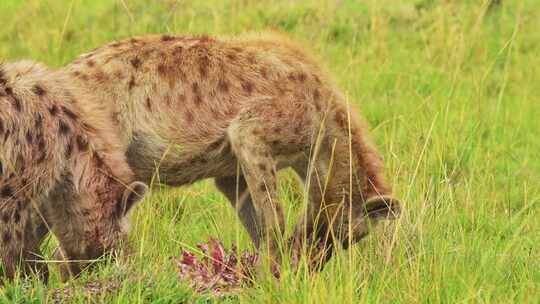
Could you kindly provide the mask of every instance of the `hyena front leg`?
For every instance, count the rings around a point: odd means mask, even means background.
[[[40,248],[40,246],[48,234],[49,230],[43,216],[44,215],[34,209],[30,214],[25,227],[25,235],[23,251],[23,258],[25,262],[25,273],[33,273],[39,277],[43,282],[47,283],[49,275],[48,267],[43,258]]]
[[[9,280],[13,280],[17,271],[17,267],[20,262],[20,255],[22,246],[22,240],[24,231],[18,227],[15,227],[12,222],[13,212],[12,208],[3,208],[0,213],[1,218],[0,221],[0,240],[1,244],[0,249],[0,259],[4,276]],[[19,241],[15,235],[15,229],[19,228]]]
[[[44,235],[37,235],[45,230],[40,227],[34,225],[30,216],[31,208],[21,203],[17,203],[6,208],[0,213],[2,218],[0,228],[2,246],[0,252],[5,276],[9,279],[14,279],[17,269],[21,270],[23,275],[35,274],[45,281],[48,279],[48,274],[47,267],[44,263],[40,263],[41,257],[39,246]]]
[[[251,109],[252,111],[243,113],[240,117],[231,124],[228,131],[228,135],[234,152],[238,160],[250,193],[257,219],[257,227],[261,227],[261,235],[262,241],[267,247],[271,256],[276,262],[279,261],[277,241],[283,234],[284,230],[284,214],[277,194],[276,165],[272,155],[272,148],[262,135],[269,128],[262,117],[256,118],[257,113],[255,109]]]
[[[75,204],[65,204],[65,202],[75,201],[74,195],[75,191],[74,186],[72,182],[68,182],[60,184],[50,192],[47,204],[43,206],[47,221],[51,231],[58,240],[60,246],[55,249],[53,255],[54,259],[60,262],[57,264],[60,274],[61,280],[65,281],[72,277],[76,276],[87,266],[87,262],[81,262],[87,258],[81,253],[85,251],[86,245],[85,241],[76,237],[85,234],[84,228],[77,219],[82,215],[81,205]],[[80,263],[74,261],[81,261]]]
[[[293,256],[293,262],[298,262],[299,257],[305,252],[309,265],[315,268],[322,266],[332,255],[334,248],[328,233],[330,220],[328,214],[324,211],[327,197],[326,192],[329,181],[329,165],[316,159],[309,160],[305,159],[295,163],[292,167],[304,183],[307,198],[307,210],[300,218],[295,228],[294,233],[289,242]]]
[[[217,178],[215,180],[215,184],[219,191],[222,192],[236,210],[242,223],[256,247],[259,247],[261,240],[261,228],[258,224],[257,220],[257,216],[250,193],[248,189],[247,183],[243,175],[236,176],[232,176]]]

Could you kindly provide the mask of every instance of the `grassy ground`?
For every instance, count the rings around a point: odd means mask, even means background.
[[[207,1],[81,0],[1,0],[0,5],[0,59],[6,61],[29,57],[56,67],[67,63],[78,54],[118,38],[152,32],[229,34],[268,29],[287,31],[318,53],[342,87],[371,124],[373,136],[386,160],[387,175],[394,185],[396,195],[404,201],[405,213],[400,221],[382,226],[350,251],[342,252],[319,274],[310,276],[285,270],[281,281],[262,276],[253,286],[227,298],[211,299],[194,293],[179,282],[169,257],[179,254],[182,247],[192,246],[214,235],[228,245],[236,241],[242,249],[251,247],[247,237],[225,199],[207,181],[179,189],[154,189],[134,216],[133,251],[131,255],[66,285],[60,284],[55,271],[48,289],[35,282],[19,282],[0,291],[0,303],[39,303],[50,299],[54,288],[68,286],[76,288],[74,302],[88,302],[80,287],[92,280],[126,280],[118,292],[97,297],[97,302],[136,303],[222,302],[227,303],[277,302],[332,303],[503,302],[540,303],[540,121],[540,3],[536,0],[502,1],[502,5],[490,7],[481,1],[410,0],[406,1],[343,1],[333,0],[301,1],[211,0]],[[301,186],[289,172],[281,174],[281,197],[287,207],[288,220],[291,226],[301,206]],[[54,239],[44,245],[49,256]]]

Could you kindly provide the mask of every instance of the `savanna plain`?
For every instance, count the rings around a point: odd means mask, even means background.
[[[228,248],[237,243],[238,250],[254,250],[233,209],[209,181],[174,189],[160,186],[157,175],[152,190],[133,214],[129,253],[113,262],[99,264],[95,270],[67,283],[62,284],[51,260],[52,276],[47,287],[34,279],[17,281],[0,289],[0,303],[89,303],[261,303],[540,303],[540,3],[536,0],[510,1],[374,0],[370,1],[334,0],[295,1],[215,0],[196,1],[92,0],[1,0],[0,5],[0,61],[7,62],[26,57],[59,68],[79,55],[111,41],[148,33],[231,35],[252,31],[284,31],[313,52],[328,69],[336,82],[347,94],[351,107],[362,115],[369,124],[371,134],[385,160],[386,175],[403,204],[403,214],[399,220],[381,225],[366,238],[349,250],[339,252],[320,273],[312,274],[301,267],[297,273],[284,264],[279,281],[266,272],[237,292],[218,297],[193,291],[186,282],[180,281],[171,258],[180,255],[182,249],[196,250],[196,244],[214,236]],[[280,197],[286,209],[287,228],[291,229],[305,206],[303,187],[292,171],[280,171]],[[88,294],[88,284],[112,282],[116,289]],[[43,246],[46,258],[51,258],[57,240],[51,236]],[[70,300],[57,298],[62,289],[70,292]]]

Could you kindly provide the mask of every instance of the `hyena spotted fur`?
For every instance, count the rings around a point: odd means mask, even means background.
[[[106,126],[109,122],[101,120],[104,115],[98,115],[100,109],[89,101],[89,96],[81,95],[76,87],[69,85],[69,79],[60,73],[49,70],[42,65],[28,61],[0,65],[0,259],[4,274],[9,280],[15,276],[18,266],[26,274],[36,272],[46,280],[48,272],[46,264],[41,262],[40,244],[50,229],[61,243],[57,258],[80,260],[94,259],[118,245],[127,232],[127,212],[145,190],[145,184],[133,182],[133,173],[126,163],[124,154],[118,152],[118,142]],[[61,267],[63,274],[78,273],[85,264],[70,263]],[[85,109],[78,106],[83,100],[87,104]]]
[[[382,159],[368,138],[367,129],[348,104],[344,96],[314,59],[287,38],[277,34],[261,34],[230,38],[213,38],[206,36],[184,36],[156,35],[133,38],[107,45],[82,56],[64,69],[88,92],[99,97],[92,100],[107,108],[136,179],[149,183],[156,174],[162,183],[173,186],[188,184],[206,178],[214,178],[217,188],[229,199],[256,245],[267,244],[273,256],[277,258],[276,238],[282,238],[284,217],[277,190],[276,171],[291,166],[305,182],[310,201],[307,214],[303,216],[289,242],[297,252],[304,242],[319,248],[319,254],[313,256],[315,262],[326,262],[337,244],[348,246],[366,235],[369,225],[385,218],[395,218],[400,212],[399,202],[391,196],[391,190],[384,178]]]

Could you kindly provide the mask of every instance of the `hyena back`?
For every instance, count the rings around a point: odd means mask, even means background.
[[[59,253],[68,259],[84,260],[96,258],[107,249],[114,247],[126,231],[124,211],[118,212],[118,208],[132,204],[139,199],[131,190],[144,192],[145,186],[139,183],[132,183],[127,190],[125,184],[133,181],[133,174],[125,162],[124,156],[106,147],[114,147],[114,141],[110,142],[103,123],[84,117],[78,107],[76,98],[83,98],[61,73],[51,71],[42,65],[28,61],[0,65],[0,260],[5,276],[12,280],[19,265],[23,273],[36,272],[46,280],[48,272],[46,264],[41,261],[39,246],[50,229],[59,239],[61,247]],[[71,270],[76,273],[83,265],[71,264],[64,271]]]
[[[391,218],[399,214],[399,202],[391,197],[391,190],[384,179],[382,160],[367,137],[367,129],[349,108],[345,97],[329,79],[318,63],[288,39],[274,35],[254,35],[237,38],[190,37],[162,35],[133,38],[105,46],[82,56],[64,69],[83,87],[99,96],[95,101],[108,108],[131,167],[138,179],[149,183],[157,172],[161,183],[176,186],[187,184],[205,178],[214,178],[217,188],[232,202],[255,244],[259,245],[263,239],[269,241],[270,249],[276,254],[276,244],[269,235],[280,237],[283,231],[284,217],[277,193],[276,171],[290,166],[304,179],[310,200],[308,211],[299,224],[291,241],[297,249],[304,239],[311,245],[322,246],[320,258],[324,261],[329,257],[336,241],[347,245],[355,242],[366,235],[370,219]]]

